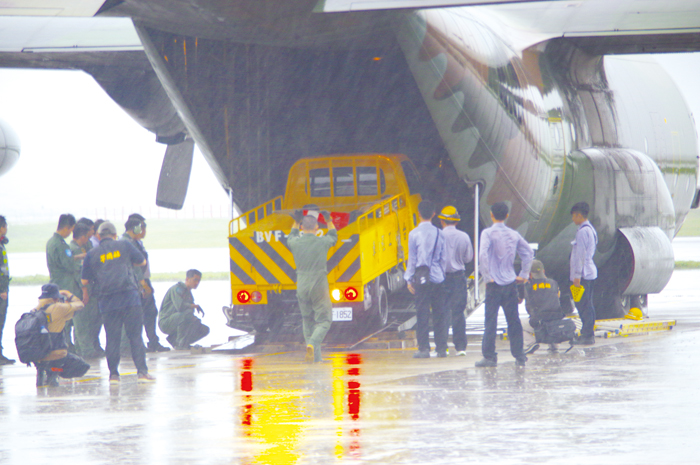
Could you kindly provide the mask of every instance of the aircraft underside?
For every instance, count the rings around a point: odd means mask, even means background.
[[[562,39],[548,40],[517,50],[494,29],[491,20],[466,8],[399,12],[356,13],[322,16],[307,13],[316,2],[283,2],[268,0],[246,8],[235,2],[213,2],[209,11],[195,11],[188,2],[106,2],[101,14],[133,17],[145,54],[118,51],[104,60],[71,61],[91,74],[117,103],[168,147],[159,189],[159,204],[177,208],[184,199],[194,141],[242,211],[283,193],[289,167],[300,157],[338,153],[405,153],[415,162],[425,179],[424,194],[442,204],[455,204],[467,220],[459,226],[473,232],[473,193],[465,181],[482,185],[480,226],[488,225],[488,206],[501,199],[511,205],[509,225],[540,246],[538,254],[550,274],[568,289],[568,259],[574,232],[568,211],[575,201],[588,201],[600,239],[596,259],[601,270],[596,306],[601,317],[621,315],[623,295],[638,300],[665,287],[674,266],[670,245],[697,193],[697,143],[692,117],[669,77],[653,65],[603,59],[578,47],[595,50],[599,43]],[[26,65],[60,67],[55,56],[43,64],[36,54]],[[16,57],[0,56],[5,67]]]

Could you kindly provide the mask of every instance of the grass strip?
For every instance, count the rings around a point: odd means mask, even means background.
[[[696,269],[700,268],[700,262],[698,261],[676,261],[675,264],[675,269],[679,270],[688,269]]]
[[[43,275],[34,275],[30,276],[13,277],[11,281],[11,285],[41,285],[49,282],[49,276]],[[156,273],[151,275],[151,281],[155,282],[174,281],[184,281],[185,277],[186,271],[180,272]],[[230,277],[228,272],[203,272],[202,280],[219,281],[229,280]]]

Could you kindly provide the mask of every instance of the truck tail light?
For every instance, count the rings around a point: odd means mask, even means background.
[[[256,291],[254,291],[251,296],[251,298],[252,302],[257,303],[261,301],[262,299],[262,295],[260,292]]]
[[[341,290],[336,288],[331,291],[331,296],[333,300],[337,302],[340,301],[341,297]]]
[[[250,302],[251,298],[251,296],[249,292],[245,290],[242,290],[237,293],[237,298],[240,303],[246,303]]]

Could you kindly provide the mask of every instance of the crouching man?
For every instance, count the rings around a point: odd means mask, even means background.
[[[187,270],[185,283],[179,282],[168,290],[162,302],[160,311],[158,324],[161,331],[167,335],[167,341],[177,350],[187,350],[193,344],[209,334],[210,328],[201,323],[200,319],[195,316],[195,311],[199,312],[202,317],[204,313],[200,306],[194,303],[194,299],[191,291],[197,288],[201,280],[202,273],[196,269]]]
[[[52,351],[45,357],[35,363],[37,370],[36,386],[58,386],[58,376],[67,379],[83,376],[91,366],[77,355],[68,353],[68,346],[63,331],[67,321],[72,319],[75,312],[83,309],[83,302],[67,290],[60,290],[56,284],[44,284],[36,309],[43,309],[47,315],[49,336],[51,340]]]
[[[549,342],[549,352],[557,352],[557,345],[548,341],[538,341],[535,336],[542,330],[544,323],[563,320],[564,314],[560,307],[559,297],[560,293],[557,282],[546,277],[543,263],[538,260],[533,260],[529,280],[524,286],[524,297],[526,301],[526,307],[529,317],[529,324],[523,319],[523,329],[525,336],[525,342],[528,346],[525,351],[526,354],[533,354],[539,347],[539,342]]]

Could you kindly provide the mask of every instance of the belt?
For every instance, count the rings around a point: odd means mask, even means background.
[[[457,270],[459,271],[451,272],[446,272],[445,275],[448,276],[456,276],[463,275],[465,274],[465,270]]]

